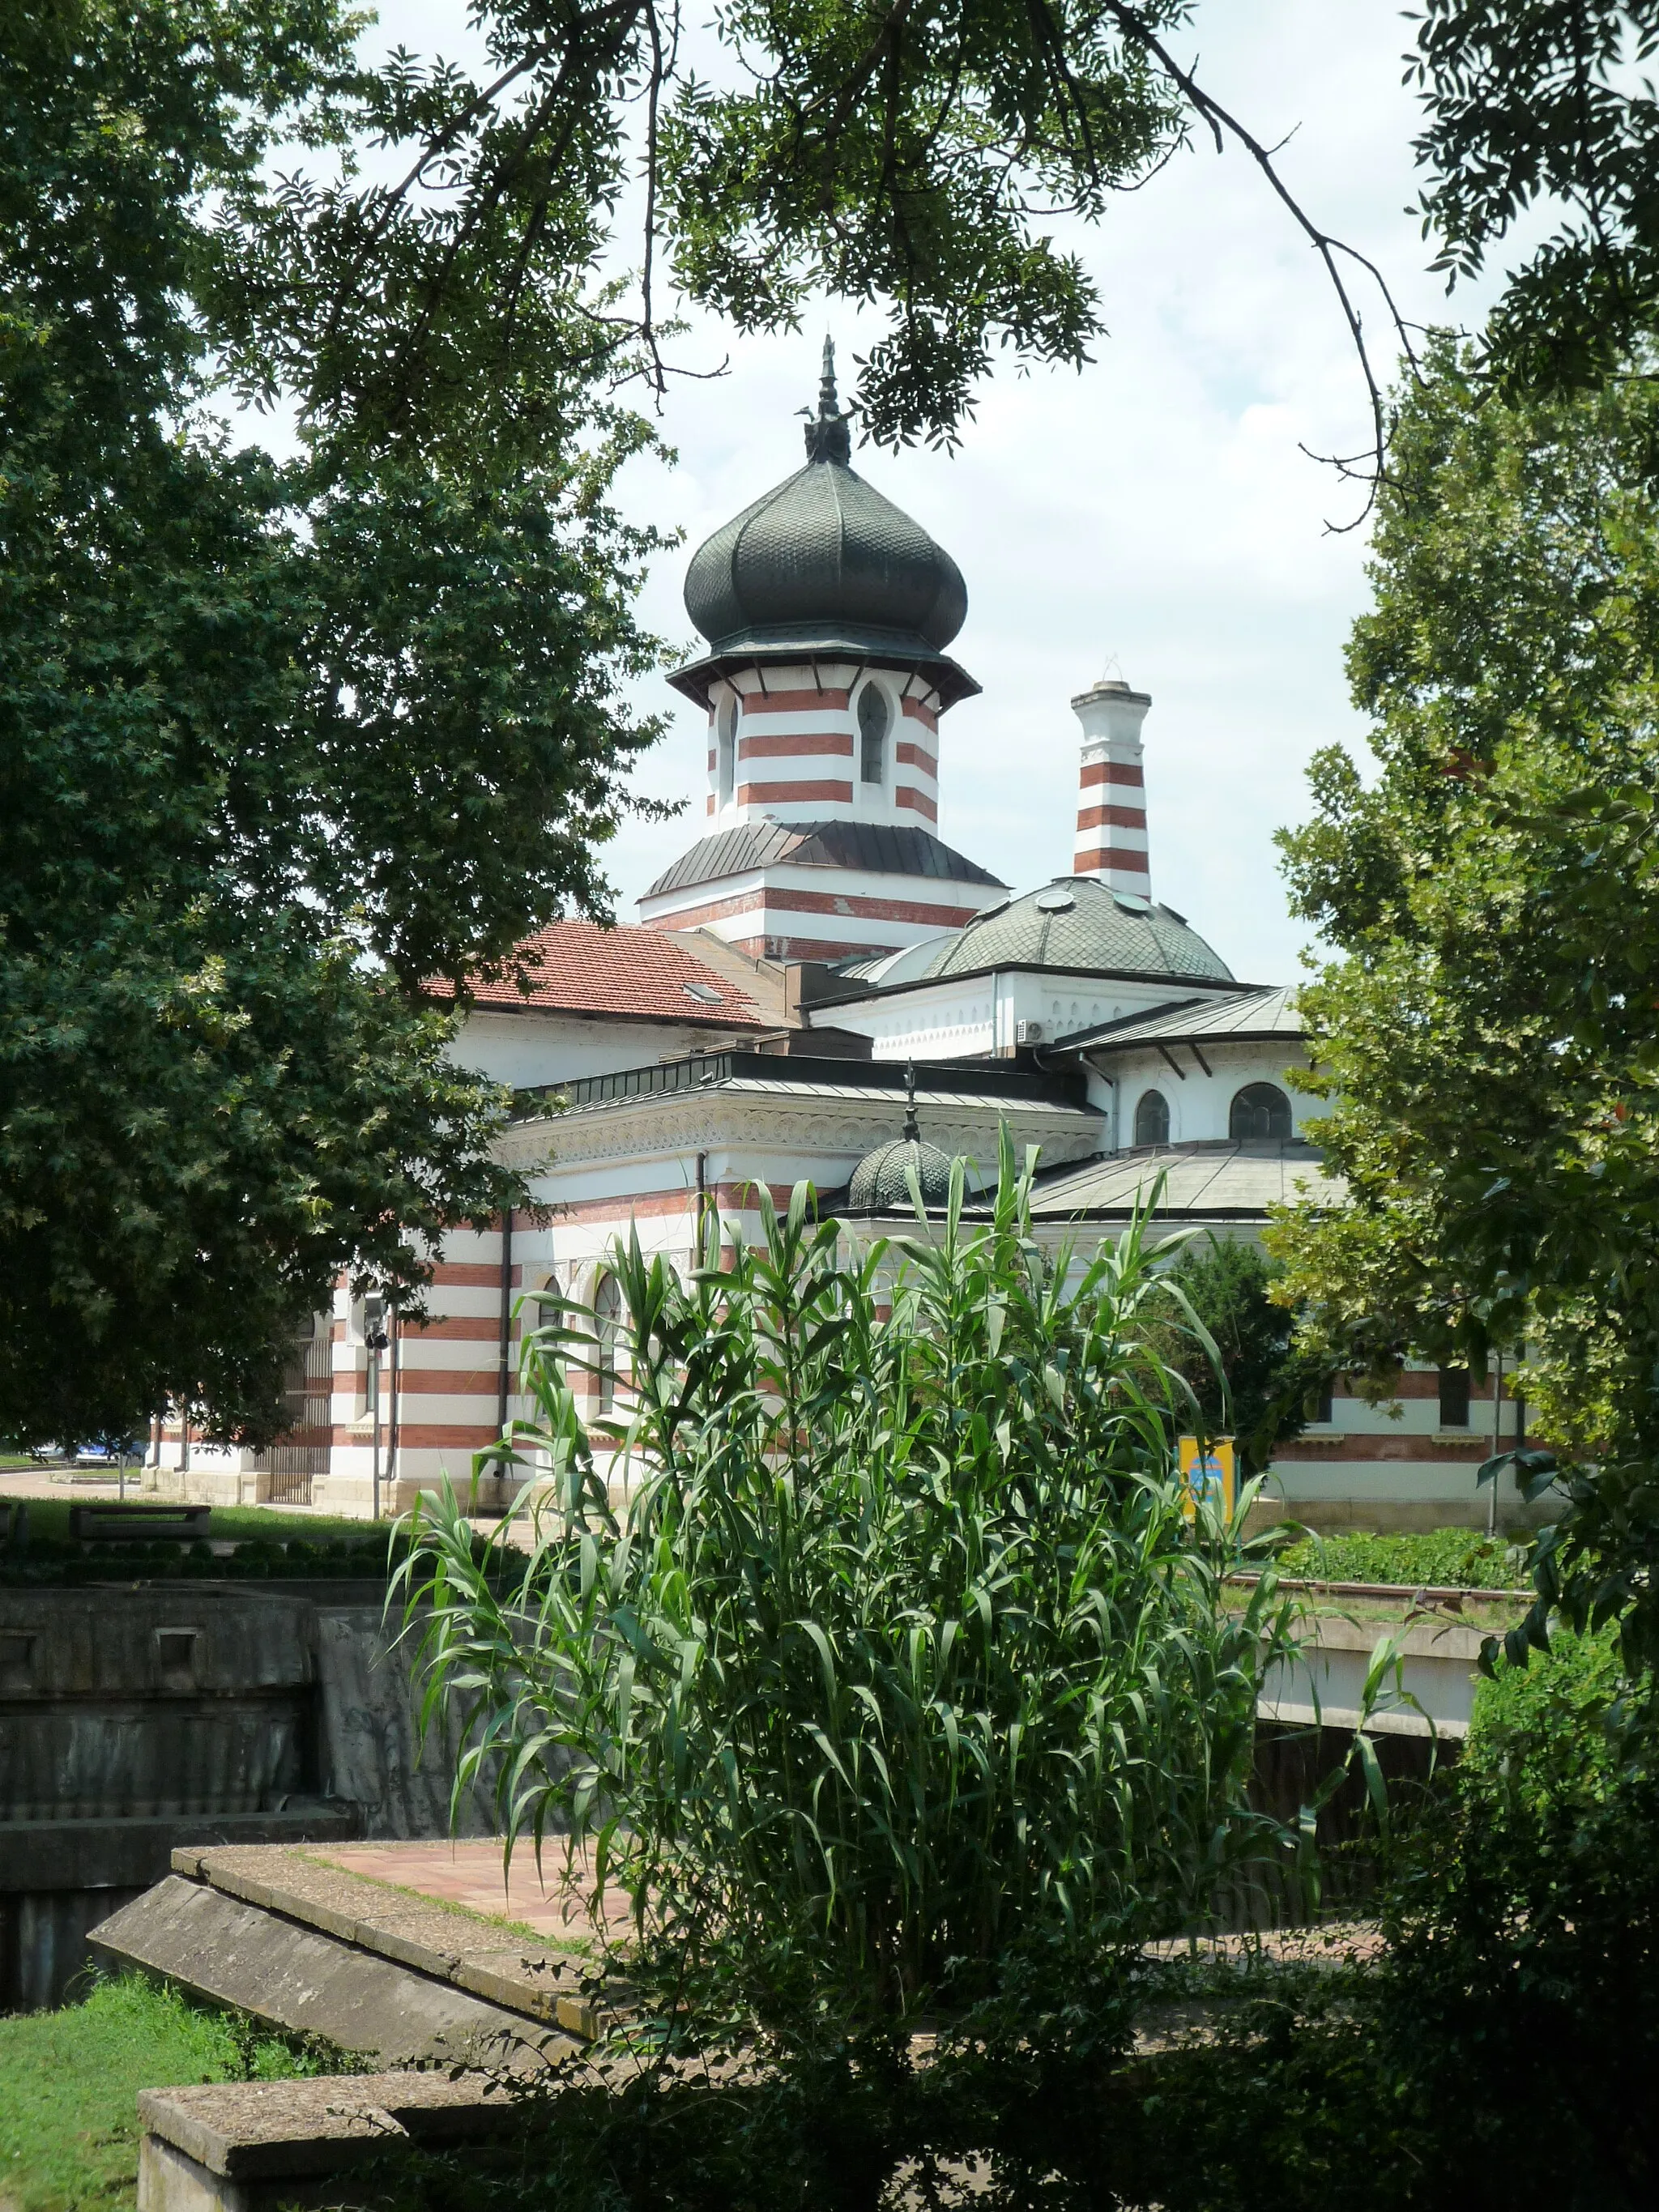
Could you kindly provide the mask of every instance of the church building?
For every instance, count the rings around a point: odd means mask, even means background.
[[[1054,823],[1055,876],[1021,893],[937,835],[951,708],[980,688],[952,653],[969,610],[962,573],[927,532],[854,469],[828,347],[804,465],[715,532],[690,560],[684,599],[706,648],[668,680],[706,716],[706,792],[700,835],[641,899],[636,926],[556,923],[524,948],[530,986],[485,985],[465,1016],[457,1055],[515,1089],[525,1106],[502,1150],[528,1173],[538,1214],[449,1237],[419,1324],[343,1289],[294,1364],[291,1436],[267,1455],[209,1450],[173,1429],[155,1437],[149,1480],[161,1490],[225,1499],[283,1498],[358,1514],[400,1509],[447,1472],[459,1487],[517,1405],[518,1300],[548,1284],[605,1310],[607,1250],[632,1227],[647,1249],[688,1267],[709,1206],[754,1233],[758,1186],[782,1202],[802,1179],[854,1230],[915,1229],[904,1169],[914,1163],[932,1197],[955,1157],[994,1171],[1001,1130],[1040,1152],[1036,1219],[1055,1244],[1114,1236],[1160,1177],[1159,1226],[1233,1238],[1258,1237],[1273,1204],[1339,1194],[1305,1131],[1316,1107],[1286,1080],[1307,1054],[1291,990],[1236,979],[1224,957],[1154,892],[1142,768],[1151,697],[1112,675],[1072,700],[1079,732],[1076,818]],[[1337,1384],[1272,1471],[1285,1510],[1318,1525],[1393,1528],[1471,1522],[1486,1513],[1474,1468],[1515,1436],[1516,1409],[1456,1374],[1407,1373],[1395,1406],[1373,1410]]]

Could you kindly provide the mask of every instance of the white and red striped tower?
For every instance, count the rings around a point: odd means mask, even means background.
[[[1146,813],[1141,727],[1152,702],[1150,696],[1133,690],[1121,677],[1104,677],[1071,702],[1083,728],[1079,794],[1073,873],[1103,879],[1111,889],[1151,898],[1151,887]]]
[[[688,610],[710,649],[670,679],[708,714],[705,836],[655,882],[640,903],[641,920],[652,927],[709,929],[757,957],[833,961],[884,954],[960,927],[1005,896],[1006,886],[939,840],[940,715],[979,687],[945,651],[966,617],[966,587],[953,560],[922,528],[851,469],[849,417],[840,411],[828,342],[817,411],[806,424],[807,465],[719,530],[693,556],[684,587]]]

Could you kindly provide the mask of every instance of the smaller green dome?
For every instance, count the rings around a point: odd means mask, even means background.
[[[908,1209],[913,1203],[909,1180],[913,1174],[925,1206],[943,1206],[948,1200],[953,1160],[951,1156],[921,1138],[918,1123],[915,1092],[915,1069],[907,1069],[907,1108],[902,1135],[872,1149],[854,1167],[848,1186],[848,1211],[870,1212]]]

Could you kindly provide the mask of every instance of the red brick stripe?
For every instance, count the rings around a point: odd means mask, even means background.
[[[798,690],[769,693],[750,692],[743,695],[744,718],[760,714],[817,711],[844,712],[849,707],[849,694],[842,690]]]
[[[756,757],[805,757],[823,756],[852,757],[854,745],[850,732],[812,732],[744,735],[738,743],[738,757],[743,759]]]
[[[896,757],[898,763],[914,766],[936,781],[938,774],[938,762],[935,755],[907,740],[901,739],[896,746]]]
[[[850,804],[854,796],[850,782],[826,780],[807,780],[798,782],[751,784],[741,786],[737,795],[739,804],[764,806],[802,803],[811,801]]]
[[[1083,763],[1079,782],[1085,788],[1101,784],[1111,784],[1144,787],[1144,774],[1141,767],[1109,761],[1095,761]]]
[[[1077,828],[1079,832],[1099,827],[1146,828],[1146,817],[1144,807],[1107,805],[1079,809],[1077,819]]]
[[[1076,853],[1073,862],[1073,872],[1085,873],[1109,869],[1149,877],[1149,856],[1146,851],[1129,851],[1115,848],[1098,848]]]

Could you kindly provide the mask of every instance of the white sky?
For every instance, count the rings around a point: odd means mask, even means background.
[[[1153,890],[1191,920],[1245,981],[1291,981],[1308,932],[1290,917],[1271,836],[1305,811],[1304,764],[1332,739],[1363,747],[1364,727],[1347,702],[1340,654],[1351,622],[1366,604],[1363,536],[1327,534],[1323,522],[1352,516],[1358,495],[1298,449],[1355,451],[1370,439],[1363,386],[1335,302],[1313,255],[1243,154],[1217,157],[1205,143],[1076,240],[1099,284],[1110,333],[1084,374],[999,371],[957,456],[855,451],[854,465],[949,548],[968,580],[970,613],[953,652],[984,688],[941,726],[941,836],[1020,889],[1070,866],[1079,733],[1068,704],[1112,656],[1154,702],[1145,727]],[[1382,264],[1407,313],[1425,320],[1449,313],[1409,207],[1418,107],[1401,81],[1410,24],[1377,0],[1201,0],[1184,54],[1198,53],[1207,88],[1269,143],[1295,132],[1280,167],[1312,216]],[[798,337],[744,341],[704,320],[677,348],[686,366],[732,365],[720,381],[676,385],[661,420],[678,465],[633,465],[621,486],[625,509],[685,533],[685,545],[656,564],[641,611],[652,628],[690,645],[679,588],[690,550],[729,516],[801,464],[799,408],[812,403],[825,324],[845,358],[862,347],[854,313],[840,306],[811,318]],[[642,695],[673,711],[671,733],[639,773],[641,790],[695,802],[678,822],[627,825],[605,858],[623,921],[653,876],[699,834],[705,769],[701,718],[664,684]],[[397,0],[380,9],[381,41],[459,55],[466,48],[464,0]],[[1391,358],[1380,301],[1364,298],[1382,359]]]

